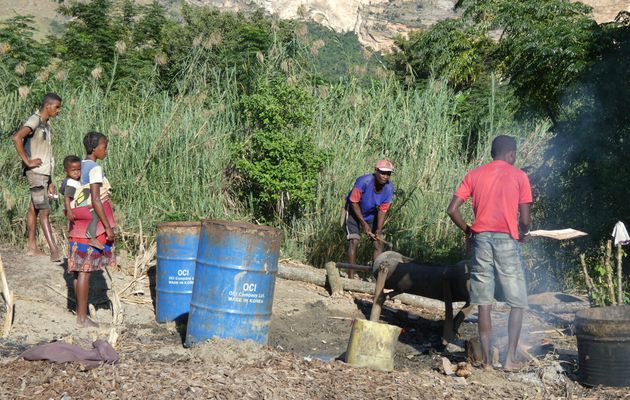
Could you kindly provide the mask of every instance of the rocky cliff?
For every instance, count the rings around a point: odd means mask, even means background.
[[[415,29],[427,28],[439,20],[458,16],[459,11],[455,9],[456,0],[187,0],[188,3],[199,6],[206,5],[217,7],[224,10],[241,11],[248,11],[261,8],[284,19],[305,18],[313,20],[338,32],[354,31],[362,44],[377,50],[386,50],[392,47],[394,37],[399,34],[404,35]],[[583,0],[582,2],[592,6],[595,19],[599,22],[611,21],[621,11],[630,11],[630,0]]]

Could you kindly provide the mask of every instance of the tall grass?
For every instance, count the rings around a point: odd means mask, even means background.
[[[490,125],[474,151],[465,148],[466,138],[454,119],[456,104],[453,93],[438,80],[423,89],[404,91],[394,81],[379,81],[367,88],[352,84],[313,88],[316,98],[316,115],[312,131],[316,144],[327,152],[329,159],[320,175],[316,202],[304,217],[282,227],[285,232],[283,255],[319,265],[327,260],[344,258],[346,242],[340,219],[345,197],[357,176],[373,171],[375,161],[383,157],[390,158],[397,167],[391,178],[396,188],[394,203],[385,226],[386,235],[402,253],[427,259],[457,257],[462,237],[448,219],[445,210],[454,190],[466,171],[488,160],[488,143],[496,133]],[[194,85],[183,95],[174,95],[140,87],[106,94],[95,85],[88,84],[81,88],[50,87],[64,98],[62,113],[53,123],[56,164],[54,180],[58,183],[63,179],[61,160],[68,154],[84,155],[81,139],[90,130],[101,131],[110,137],[109,156],[102,164],[114,188],[112,196],[119,225],[124,232],[136,232],[141,222],[145,232],[154,232],[155,224],[170,214],[184,215],[188,218],[215,218],[253,220],[247,208],[230,192],[230,159],[229,136],[243,128],[238,111],[237,82],[228,71],[209,81],[215,84]],[[2,144],[0,148],[0,238],[16,243],[23,241],[23,221],[28,202],[26,182],[20,175],[20,162],[7,135],[27,118],[36,99],[22,98],[0,85],[0,106],[2,110]],[[533,161],[539,153],[534,147],[545,141],[546,128],[516,129],[510,133],[523,138],[523,152]],[[52,219],[58,230],[65,224],[61,207],[56,207]],[[361,256],[367,262],[370,245],[365,245]],[[471,160],[467,154],[477,154]]]
[[[463,247],[462,236],[448,217],[445,211],[455,189],[468,170],[488,161],[490,157],[489,144],[496,133],[490,124],[498,122],[492,120],[474,150],[466,148],[467,137],[455,121],[456,105],[453,93],[442,82],[433,81],[425,89],[402,91],[397,83],[389,81],[367,89],[355,86],[338,87],[327,96],[319,99],[317,124],[313,130],[317,143],[332,155],[319,181],[317,205],[308,217],[297,221],[290,228],[290,237],[298,238],[302,257],[319,264],[343,256],[346,244],[340,218],[346,196],[358,175],[372,172],[376,161],[384,157],[391,159],[397,167],[391,178],[396,190],[393,205],[388,214],[384,231],[396,250],[413,257],[428,259],[454,260],[461,256]],[[529,129],[514,126],[511,130],[501,132],[522,138],[521,154],[527,155],[519,162],[526,164],[539,162],[541,146],[549,136],[545,126]],[[371,246],[362,246],[362,259],[370,259]],[[470,160],[466,154],[477,155]]]

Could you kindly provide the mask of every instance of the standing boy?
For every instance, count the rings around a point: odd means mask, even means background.
[[[56,93],[48,93],[42,99],[39,110],[33,114],[13,136],[13,140],[18,154],[22,161],[25,175],[28,181],[31,199],[26,218],[28,234],[27,249],[27,255],[45,255],[37,247],[35,233],[38,218],[50,250],[50,260],[56,262],[61,260],[60,253],[54,241],[49,218],[50,212],[49,196],[53,196],[54,188],[51,180],[54,164],[52,149],[52,131],[48,120],[57,116],[60,112],[62,99]]]
[[[511,309],[508,324],[508,348],[503,366],[505,370],[517,370],[521,367],[516,360],[516,351],[522,325],[523,311],[527,306],[527,294],[519,243],[528,237],[531,223],[530,208],[532,201],[531,188],[527,174],[513,166],[516,160],[516,140],[511,136],[500,135],[493,140],[491,153],[493,161],[469,172],[455,193],[447,211],[452,220],[473,242],[470,302],[478,305],[479,313],[478,327],[483,358],[484,367],[491,368],[490,346],[492,305],[494,298],[495,281],[500,286]],[[471,195],[475,220],[471,227],[464,221],[459,208]]]
[[[382,237],[382,229],[385,216],[392,202],[394,187],[390,180],[394,167],[390,160],[381,160],[376,163],[374,173],[364,175],[356,179],[353,188],[346,198],[346,217],[345,224],[348,242],[348,262],[356,265],[356,253],[361,231],[365,232],[372,241],[374,246],[373,260],[381,254],[383,245],[381,241]],[[351,269],[348,273],[349,278],[353,278],[353,272]]]

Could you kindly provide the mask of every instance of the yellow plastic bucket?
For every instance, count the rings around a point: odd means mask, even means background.
[[[354,319],[353,325],[346,354],[346,362],[355,367],[364,367],[387,372],[394,370],[394,361],[395,347],[402,328],[386,324],[360,319]]]

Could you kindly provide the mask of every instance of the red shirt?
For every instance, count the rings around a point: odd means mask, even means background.
[[[472,205],[475,217],[475,221],[471,228],[474,232],[496,232],[509,233],[513,239],[519,239],[518,226],[518,205],[532,203],[531,187],[527,175],[519,169],[502,160],[496,160],[472,170],[468,173],[455,193],[457,197],[465,201],[472,196]]]

